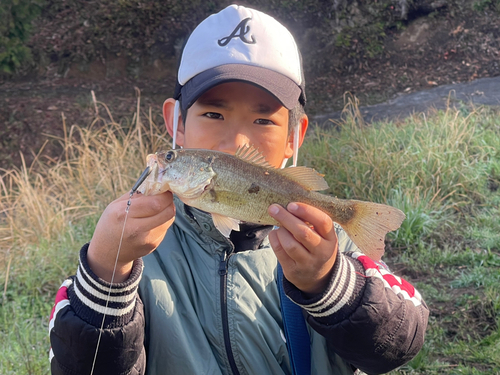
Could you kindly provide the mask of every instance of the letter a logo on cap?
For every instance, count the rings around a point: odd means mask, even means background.
[[[222,47],[227,45],[233,38],[235,38],[239,37],[244,43],[251,44],[255,44],[256,42],[252,34],[251,36],[251,40],[246,39],[246,34],[250,31],[250,27],[246,25],[249,20],[251,20],[250,16],[247,18],[242,20],[236,27],[230,35],[226,37],[219,40],[218,41],[218,45]]]

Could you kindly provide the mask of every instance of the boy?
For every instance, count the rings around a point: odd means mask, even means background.
[[[58,293],[50,327],[52,373],[58,374],[292,374],[285,340],[276,275],[277,261],[281,264],[284,276],[283,285],[288,297],[303,308],[310,338],[311,374],[352,374],[357,369],[372,373],[387,372],[410,360],[421,348],[429,312],[414,288],[359,252],[341,229],[319,210],[301,203],[292,203],[286,208],[271,204],[268,212],[281,224],[279,230],[244,222],[227,239],[214,226],[210,214],[187,206],[168,192],[155,196],[133,195],[120,252],[116,259],[122,231],[128,193],[110,204],[103,213],[90,244],[82,247],[77,275],[65,282]],[[252,145],[260,150],[270,164],[278,168],[297,152],[309,123],[302,109],[305,103],[304,83],[300,56],[293,37],[280,23],[263,13],[243,7],[231,6],[201,22],[191,35],[184,49],[179,68],[176,95],[165,102],[163,109],[167,129],[177,144],[186,148],[205,148],[234,154],[239,146]]]

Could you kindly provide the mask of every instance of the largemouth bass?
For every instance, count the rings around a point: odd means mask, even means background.
[[[214,224],[227,238],[232,230],[238,230],[240,221],[270,225],[280,225],[267,212],[269,205],[276,203],[285,207],[291,202],[302,202],[315,207],[329,215],[333,221],[340,225],[360,250],[374,260],[379,260],[384,252],[385,235],[390,231],[398,229],[405,217],[403,212],[391,206],[355,200],[344,200],[316,192],[329,188],[323,177],[313,169],[305,167],[297,167],[278,169],[268,164],[263,155],[252,147],[245,146],[238,149],[234,155],[216,151],[200,149],[179,149],[148,155],[147,164],[151,169],[151,173],[137,190],[146,195],[158,194],[168,190],[173,192],[186,204],[212,214]]]

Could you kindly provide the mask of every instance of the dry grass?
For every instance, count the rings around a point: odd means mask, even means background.
[[[11,265],[27,257],[32,245],[39,243],[41,239],[50,243],[57,240],[62,233],[67,233],[70,226],[85,217],[98,215],[109,202],[129,190],[145,166],[146,155],[160,148],[169,148],[171,144],[167,137],[163,124],[154,124],[152,113],[141,113],[139,96],[136,113],[130,123],[117,123],[106,106],[94,99],[95,117],[89,126],[83,127],[76,125],[67,126],[64,113],[61,113],[61,123],[64,129],[64,137],[58,138],[50,136],[52,142],[60,142],[64,150],[62,155],[55,159],[38,155],[30,167],[23,163],[21,167],[10,170],[2,170],[0,176],[0,274],[6,286]]]

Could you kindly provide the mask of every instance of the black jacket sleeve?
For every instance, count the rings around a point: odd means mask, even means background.
[[[125,283],[113,284],[110,291],[110,284],[99,278],[90,270],[86,261],[88,245],[84,245],[80,253],[80,264],[76,276],[66,280],[57,293],[55,304],[51,314],[49,328],[51,347],[50,351],[51,373],[56,374],[87,375],[91,373],[96,374],[125,374],[136,375],[145,373],[144,320],[143,305],[137,293],[137,287],[142,274],[143,263],[140,259],[135,262],[130,278]]]
[[[408,282],[392,274],[382,262],[375,262],[360,252],[339,252],[328,288],[324,293],[308,299],[292,284],[287,279],[283,280],[285,292],[290,298],[307,312],[306,319],[313,329],[326,337],[334,351],[354,366],[367,373],[386,373],[410,361],[422,349],[429,311],[417,290]]]

